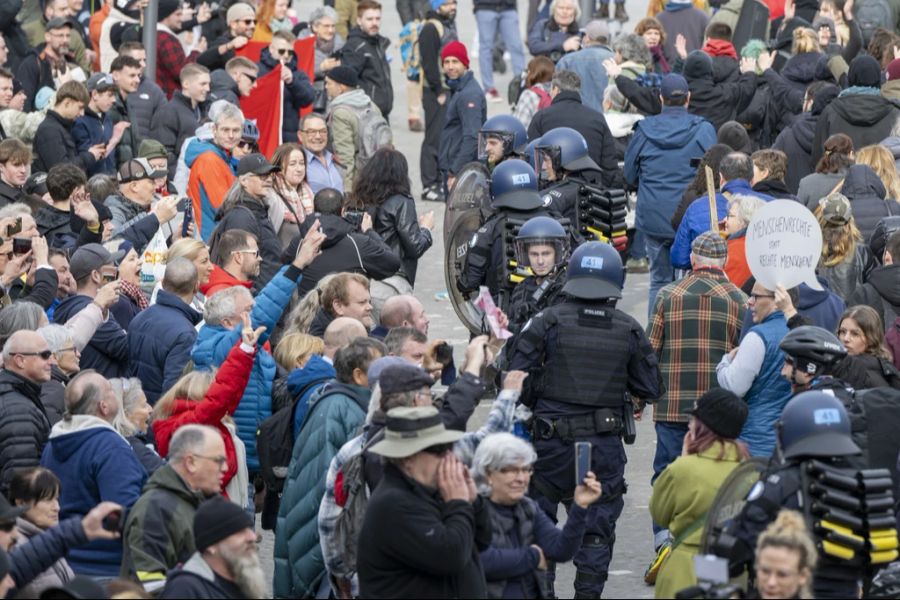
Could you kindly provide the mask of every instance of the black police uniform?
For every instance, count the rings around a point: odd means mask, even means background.
[[[600,597],[606,580],[615,540],[615,525],[624,505],[626,456],[622,440],[625,417],[627,391],[642,399],[653,400],[663,393],[663,384],[656,357],[640,324],[630,316],[616,308],[613,300],[583,300],[567,296],[563,302],[539,312],[523,329],[510,358],[510,369],[530,371],[528,398],[534,413],[534,446],[538,455],[530,494],[555,522],[558,502],[571,500],[575,486],[574,441],[589,441],[592,445],[592,468],[603,487],[603,497],[589,509],[586,533],[582,546],[574,560],[577,570],[575,582],[576,597]]]
[[[555,305],[562,301],[563,297],[560,293],[566,281],[565,267],[561,266],[538,283],[538,278],[533,276],[528,277],[514,287],[510,298],[508,315],[509,321],[509,330],[514,333],[518,333],[527,321],[546,307]]]
[[[544,205],[568,220],[572,223],[576,223],[577,209],[579,201],[579,191],[583,185],[597,185],[601,174],[597,171],[587,170],[570,173],[565,179],[552,183],[542,191]]]

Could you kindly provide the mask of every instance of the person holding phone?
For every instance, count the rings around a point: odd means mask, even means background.
[[[139,313],[148,308],[149,302],[145,292],[140,288],[141,281],[142,259],[132,244],[128,240],[116,239],[108,242],[104,245],[114,257],[114,265],[106,265],[101,268],[101,274],[104,284],[119,281],[119,299],[110,309],[112,314],[123,328],[127,331],[131,322]]]

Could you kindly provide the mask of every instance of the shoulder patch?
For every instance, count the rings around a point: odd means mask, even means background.
[[[474,248],[476,246],[478,238],[478,233],[477,233],[472,236],[472,237],[469,243],[470,248]]]
[[[525,324],[522,329],[522,330],[520,331],[524,333],[527,329],[528,330],[531,324],[533,319],[529,319]]]
[[[542,205],[545,207],[549,207],[553,200],[550,194],[545,194],[542,198]]]
[[[751,489],[747,496],[746,501],[750,502],[754,501],[760,497],[764,491],[765,485],[762,481],[757,481]]]
[[[766,481],[771,484],[776,485],[780,482],[781,477],[777,474],[773,474],[769,475]]]

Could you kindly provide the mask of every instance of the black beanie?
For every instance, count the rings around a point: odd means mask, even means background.
[[[721,388],[713,388],[698,399],[693,409],[689,412],[715,433],[723,438],[732,439],[738,438],[741,432],[748,415],[748,408],[746,403],[732,392]]]
[[[254,523],[244,509],[220,495],[216,495],[200,504],[195,514],[193,523],[195,547],[200,552],[234,534],[253,527]]]
[[[706,53],[699,50],[696,50],[689,53],[684,63],[682,74],[689,83],[693,80],[698,79],[713,78],[713,67],[711,58]]]
[[[182,4],[180,0],[159,0],[158,5],[158,12],[157,19],[160,21],[166,18],[178,10]]]
[[[742,152],[749,155],[753,152],[750,139],[746,129],[743,125],[736,121],[728,121],[721,126],[717,135],[717,142],[729,146],[736,152]]]
[[[340,84],[353,88],[359,87],[358,77],[356,71],[349,67],[341,65],[331,69],[325,73],[326,77]]]
[[[850,65],[848,75],[849,86],[870,87],[878,88],[881,84],[881,70],[878,61],[873,57],[869,55],[860,55],[853,59]]]

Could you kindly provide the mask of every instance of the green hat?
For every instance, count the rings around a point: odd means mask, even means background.
[[[437,409],[433,407],[402,407],[393,409],[388,412],[384,436],[383,440],[370,447],[372,452],[389,458],[406,458],[430,447],[435,446],[454,443],[464,436],[464,432],[447,430]]]
[[[163,144],[153,139],[145,139],[141,141],[139,148],[138,157],[139,158],[151,159],[162,158],[168,159],[168,154]]]
[[[835,192],[820,200],[821,214],[824,220],[830,225],[841,226],[848,224],[852,218],[852,213],[850,203],[847,197],[840,193]]]

